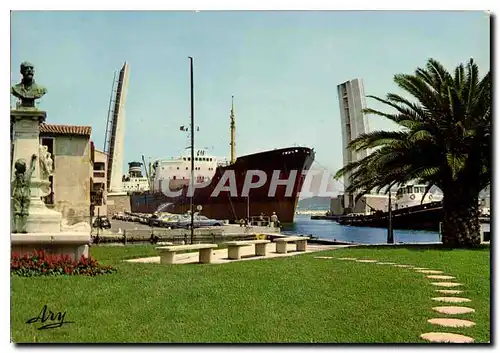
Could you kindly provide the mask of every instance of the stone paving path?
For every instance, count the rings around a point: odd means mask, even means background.
[[[437,282],[430,282],[431,285],[438,287],[456,287],[464,285],[457,282],[447,282],[457,278],[453,276],[443,275],[443,271],[419,267],[415,267],[411,265],[391,263],[392,262],[378,262],[377,260],[369,259],[345,258],[335,258],[339,260],[351,260],[360,263],[372,263],[380,265],[391,265],[394,267],[403,268],[407,270],[413,270],[419,273],[425,274],[425,279],[434,280],[441,280]],[[474,338],[463,335],[445,332],[429,332],[420,335],[420,339],[435,343],[474,343]],[[435,291],[441,294],[446,294],[450,296],[437,296],[430,299],[436,302],[451,303],[461,303],[472,302],[467,298],[452,296],[464,292],[463,290],[445,289],[436,289]],[[453,318],[432,318],[427,321],[436,326],[457,328],[458,327],[471,327],[476,324],[472,321]],[[437,306],[432,308],[435,312],[447,315],[457,315],[476,312],[473,308],[462,306]],[[316,257],[319,259],[325,259],[330,257]]]
[[[429,275],[424,277],[427,277],[425,278],[434,279],[443,279],[441,280],[449,279],[453,279],[457,278],[453,276],[437,275]]]

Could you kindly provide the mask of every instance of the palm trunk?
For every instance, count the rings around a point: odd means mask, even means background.
[[[471,247],[478,246],[481,241],[479,215],[478,195],[465,195],[457,193],[455,189],[444,194],[443,203],[443,208],[444,214],[442,228],[441,227],[443,245],[451,247]]]

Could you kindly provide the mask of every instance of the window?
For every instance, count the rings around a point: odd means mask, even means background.
[[[173,176],[173,180],[176,180],[176,176]]]
[[[103,162],[95,162],[94,165],[94,171],[104,171],[105,169],[105,163]]]

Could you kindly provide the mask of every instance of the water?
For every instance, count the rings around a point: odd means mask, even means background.
[[[387,243],[387,228],[372,228],[364,227],[342,226],[331,220],[311,220],[309,215],[296,215],[295,224],[284,225],[282,229],[282,233],[287,234],[300,234],[313,235],[323,239],[327,239],[345,241],[363,244]],[[414,230],[398,230],[393,230],[395,242],[415,243],[439,242],[439,237],[438,232]]]

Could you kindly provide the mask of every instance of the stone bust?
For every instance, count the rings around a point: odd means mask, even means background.
[[[35,107],[35,100],[40,98],[46,94],[47,90],[43,87],[36,84],[34,78],[34,74],[35,72],[33,64],[27,62],[23,62],[20,66],[20,71],[23,77],[21,83],[15,85],[11,87],[11,94],[17,98],[21,100],[21,106],[26,107]]]

